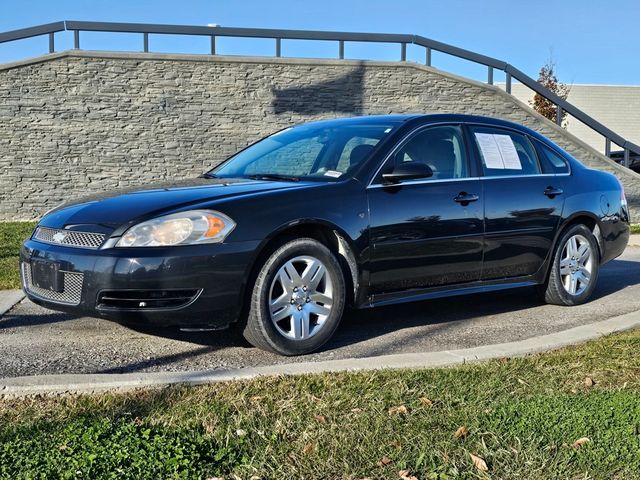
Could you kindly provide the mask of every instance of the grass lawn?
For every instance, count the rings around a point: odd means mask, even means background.
[[[631,233],[634,234],[640,234],[640,224],[632,224],[631,227]]]
[[[566,478],[640,478],[640,331],[633,331],[555,352],[522,359],[505,359],[453,368],[277,377],[193,387],[178,387],[121,394],[0,400],[0,478],[7,478],[275,478],[404,478],[435,479],[468,478],[537,479]]]
[[[35,224],[31,222],[4,222],[0,224],[0,290],[5,289],[20,289],[18,262],[18,256],[21,243],[30,236]]]

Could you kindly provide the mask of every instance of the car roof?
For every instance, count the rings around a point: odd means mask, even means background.
[[[332,127],[337,127],[341,125],[365,125],[369,124],[373,125],[382,123],[398,125],[411,120],[416,120],[416,122],[422,124],[445,122],[479,123],[515,129],[544,140],[546,139],[536,132],[520,124],[492,117],[465,114],[443,113],[432,114],[420,113],[411,113],[407,114],[397,114],[345,117],[309,122],[299,125],[308,125]]]

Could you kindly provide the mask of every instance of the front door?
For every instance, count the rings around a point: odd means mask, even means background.
[[[372,294],[391,293],[411,289],[421,289],[480,280],[482,264],[483,216],[483,202],[480,179],[471,177],[462,129],[456,125],[423,127],[400,144],[392,154],[367,190],[370,213],[370,289]],[[434,175],[428,179],[406,181],[391,185],[384,183],[381,175],[403,162],[425,162],[431,169]]]

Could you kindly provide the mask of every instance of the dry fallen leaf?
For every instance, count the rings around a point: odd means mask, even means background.
[[[311,453],[314,452],[315,448],[316,448],[314,444],[313,443],[309,443],[304,446],[302,452],[306,455]]]
[[[404,405],[398,405],[400,406],[395,406],[390,408],[388,412],[389,415],[403,414],[407,414],[408,410],[406,406]]]
[[[389,457],[385,456],[383,456],[381,460],[378,462],[378,466],[385,466],[391,463],[392,463],[392,461]]]
[[[591,441],[590,440],[588,437],[582,437],[578,439],[570,446],[573,448],[578,448],[583,445]]]
[[[327,420],[325,416],[321,415],[315,415],[315,420],[322,424],[326,424],[327,422]]]
[[[418,480],[416,476],[411,475],[409,470],[403,470],[399,471],[399,477],[403,480]]]
[[[454,437],[457,438],[462,438],[466,437],[469,433],[469,431],[467,427],[463,425],[464,426],[459,427],[454,434]]]
[[[255,402],[260,401],[264,398],[261,396],[253,396],[249,398],[251,399],[250,400]]]
[[[473,462],[473,463],[477,470],[485,472],[489,470],[487,465],[484,459],[476,455],[470,453],[470,456]]]
[[[592,387],[595,383],[593,379],[591,377],[587,376],[584,380],[584,385],[587,387]]]
[[[421,397],[420,400],[421,404],[427,406],[431,406],[433,405],[433,401],[430,399],[426,397]]]
[[[401,443],[397,440],[393,440],[395,441],[390,442],[389,446],[393,447],[397,449],[400,449],[401,447]]]

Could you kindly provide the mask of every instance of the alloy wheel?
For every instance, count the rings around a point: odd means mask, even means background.
[[[322,328],[331,312],[333,301],[333,283],[326,267],[320,260],[312,256],[296,256],[289,260],[279,269],[271,283],[268,304],[270,318],[279,333],[287,338],[295,340],[305,340],[317,334]]]
[[[583,235],[577,234],[570,237],[564,244],[560,262],[560,272],[561,282],[566,292],[573,296],[577,296],[583,293],[589,286],[593,269],[593,257],[594,257],[590,243]]]

